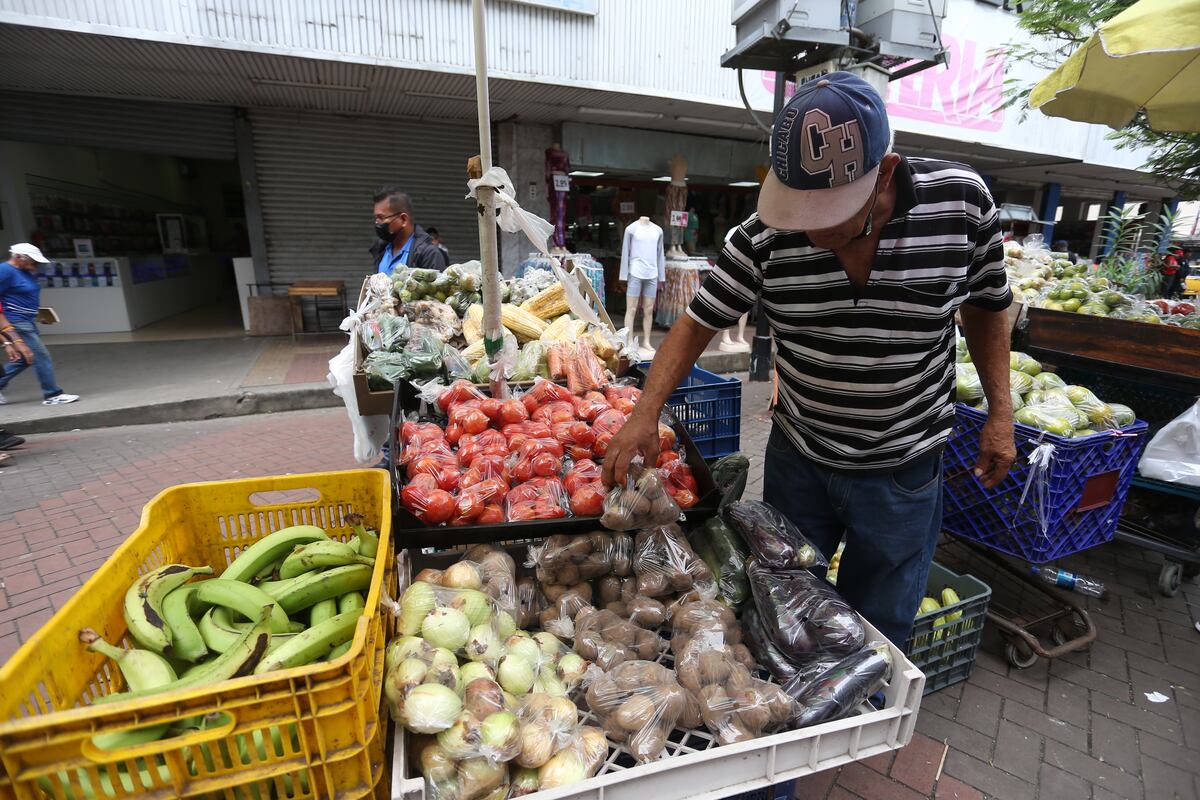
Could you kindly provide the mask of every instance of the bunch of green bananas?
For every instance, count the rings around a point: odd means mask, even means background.
[[[358,618],[363,614],[379,545],[378,536],[364,526],[361,516],[350,515],[356,534],[348,543],[331,538],[319,526],[297,525],[269,534],[240,552],[217,578],[212,567],[166,564],[138,578],[126,592],[123,611],[129,635],[137,646],[126,649],[109,644],[90,629],[81,630],[80,638],[90,650],[106,655],[117,664],[126,685],[125,691],[99,696],[93,703],[105,703],[200,686],[247,675],[297,667],[342,656],[350,650]],[[159,740],[171,726],[162,724],[95,735],[93,745],[108,750]]]

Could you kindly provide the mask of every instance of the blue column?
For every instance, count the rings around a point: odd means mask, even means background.
[[[1106,256],[1112,249],[1114,245],[1113,237],[1115,232],[1109,223],[1104,223],[1105,227],[1102,236],[1101,246],[1099,252],[1100,257]],[[1115,191],[1108,208],[1108,213],[1121,213],[1126,203],[1126,191]]]
[[[1061,184],[1054,182],[1043,185],[1042,202],[1039,213],[1040,219],[1047,223],[1041,227],[1046,246],[1052,248],[1054,239],[1055,219],[1061,196]]]
[[[1178,196],[1168,201],[1164,202],[1163,212],[1169,212],[1173,217],[1178,209],[1179,201]],[[1159,244],[1158,252],[1162,253],[1166,251],[1170,243],[1173,231],[1166,231],[1163,236]]]

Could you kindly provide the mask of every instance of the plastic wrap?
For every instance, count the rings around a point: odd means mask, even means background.
[[[515,620],[518,609],[516,563],[510,554],[502,548],[492,544],[478,544],[471,547],[463,554],[462,562],[475,565],[482,581],[482,591],[494,600],[500,610],[508,614]]]
[[[1049,372],[1041,372],[1033,377],[1034,384],[1034,388],[1040,390],[1046,390],[1058,388],[1065,389],[1066,385],[1065,381],[1055,373]]]
[[[739,452],[724,457],[716,461],[711,468],[714,485],[721,496],[720,507],[740,500],[744,491],[750,467],[749,459],[743,454]]]
[[[424,473],[413,478],[400,492],[401,501],[404,506],[422,521],[430,525],[437,525],[450,521],[456,512],[456,499],[449,491],[439,488],[436,478],[432,475]]]
[[[467,660],[481,662],[493,668],[505,654],[504,639],[515,631],[515,619],[483,590],[484,584],[480,567],[472,562],[460,561],[435,576],[439,583],[416,579],[401,596],[398,609],[398,633],[402,636],[419,636],[433,646],[447,650]],[[433,579],[436,574],[430,573],[425,576]]]
[[[411,333],[410,324],[406,317],[389,314],[382,314],[374,319],[360,322],[359,334],[368,351],[400,351],[407,342]]]
[[[408,635],[390,641],[385,652],[384,694],[392,719],[415,732],[435,733],[451,726],[461,711],[461,680],[458,661],[453,652],[434,646],[420,637]],[[437,685],[438,689],[422,689],[417,702],[410,707],[407,701],[413,690],[425,685]]]
[[[609,610],[589,606],[580,610],[574,619],[573,629],[574,649],[584,658],[595,663],[601,670],[608,672],[621,663],[637,660],[653,660],[664,648],[664,642],[655,632],[640,627]]]
[[[1052,404],[1042,403],[1026,406],[1014,412],[1014,420],[1019,423],[1032,426],[1059,436],[1071,436],[1076,426],[1075,421],[1086,419],[1083,414],[1059,403]]]
[[[699,489],[691,467],[683,460],[679,458],[674,450],[663,450],[659,456],[668,455],[672,457],[660,465],[658,469],[659,476],[667,492],[673,501],[682,509],[687,509],[696,505],[699,501]],[[674,445],[674,431],[667,427],[671,434],[671,444]]]
[[[611,574],[617,554],[617,536],[609,532],[599,530],[586,534],[559,534],[548,537],[542,544],[530,546],[528,556],[527,565],[535,568],[536,578],[543,583],[570,585]]]
[[[545,378],[549,376],[546,357],[547,345],[543,342],[535,340],[527,343],[522,347],[515,363],[511,378],[516,381],[527,381],[539,376]]]
[[[531,635],[523,631],[516,631],[504,641],[506,652],[496,668],[497,680],[505,690],[518,697],[533,692],[565,697],[578,687],[591,664],[581,656],[574,652],[555,635],[547,631],[540,631]]]
[[[506,500],[506,520],[511,521],[518,521],[561,518],[567,516],[569,505],[569,499],[560,479],[556,477],[535,477],[509,490]]]
[[[766,631],[753,604],[745,606],[742,612],[742,621],[745,634],[745,643],[758,664],[765,668],[779,681],[786,681],[796,674],[797,668],[778,648]]]
[[[530,576],[523,576],[518,579],[516,587],[517,601],[517,610],[516,619],[518,628],[523,629],[533,628],[537,622],[537,616],[545,607],[546,602],[538,587],[536,580]]]
[[[735,530],[720,517],[713,517],[690,535],[689,540],[695,551],[706,563],[715,577],[720,599],[735,609],[739,608],[750,596],[749,584],[745,572],[745,561],[749,554],[748,549]]]
[[[633,567],[636,577],[636,593],[647,597],[656,598],[675,592],[688,592],[696,585],[707,586],[715,594],[715,581],[709,568],[693,551],[677,525],[673,525],[640,531],[634,537]]]
[[[1151,439],[1139,463],[1139,469],[1144,476],[1173,483],[1200,487],[1200,400],[1186,411],[1167,424]]]
[[[1041,372],[1042,368],[1040,362],[1025,353],[1016,351],[1010,352],[1010,370],[1019,371],[1030,376],[1036,376]]]
[[[659,758],[664,749],[670,732],[691,703],[689,696],[678,683],[672,671],[654,662],[639,660],[623,663],[593,680],[587,688],[586,699],[589,707],[597,716],[610,740],[623,743],[640,764]]]
[[[805,570],[772,570],[753,557],[746,566],[757,611],[763,626],[781,652],[791,661],[800,664],[816,656],[851,653],[863,646],[865,639],[865,631],[859,616],[830,585]]]
[[[1068,385],[1064,389],[1073,406],[1087,416],[1089,424],[1096,427],[1107,427],[1114,425],[1114,415],[1111,407],[1102,401],[1086,387],[1075,385]]]
[[[601,522],[603,526],[612,530],[625,531],[650,528],[675,523],[680,517],[680,507],[672,500],[655,469],[645,467],[636,461],[630,465],[625,486],[612,489],[605,497]]]
[[[859,649],[840,660],[837,664],[821,673],[814,679],[804,681],[804,676],[796,676],[784,686],[784,691],[795,700],[795,713],[791,723],[798,728],[838,719],[851,713],[867,699],[881,689],[889,679],[892,665],[887,643],[881,642]]]
[[[604,387],[604,395],[610,406],[626,416],[632,412],[641,396],[641,390],[632,386],[611,386]]]
[[[577,420],[554,422],[551,427],[554,437],[563,445],[565,453],[576,460],[587,460],[591,458],[595,444],[596,436],[588,422]]]
[[[414,337],[419,329],[431,334],[441,343],[449,341],[461,333],[461,321],[456,313],[443,302],[429,300],[419,300],[403,304],[405,314],[413,324]]]
[[[770,567],[792,569],[808,568],[814,566],[828,566],[828,561],[797,527],[778,510],[761,501],[740,501],[726,506],[723,514],[751,551],[764,564]]]
[[[1113,413],[1113,422],[1116,427],[1123,428],[1133,424],[1136,420],[1136,415],[1133,409],[1126,405],[1117,403],[1109,403],[1109,406]]]
[[[1035,385],[1033,378],[1024,372],[1010,369],[1009,380],[1010,388],[1020,394],[1024,394],[1032,390]]]

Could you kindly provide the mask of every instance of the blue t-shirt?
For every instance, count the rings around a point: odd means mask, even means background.
[[[10,321],[35,321],[40,302],[40,287],[36,277],[9,263],[0,263],[0,303],[3,307],[3,312]]]
[[[398,253],[393,256],[392,243],[388,244],[383,254],[378,266],[378,272],[383,274],[392,275],[396,265],[406,266],[414,235],[410,235]]]

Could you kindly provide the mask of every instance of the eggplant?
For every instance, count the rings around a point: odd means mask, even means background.
[[[758,558],[768,566],[781,568],[798,569],[820,566],[828,566],[828,561],[800,530],[777,509],[761,501],[739,501],[726,505],[723,512],[726,518]]]
[[[890,676],[891,662],[885,643],[862,648],[844,658],[812,680],[806,680],[799,674],[783,686],[784,691],[795,700],[795,714],[791,722],[795,729],[837,719],[847,715],[884,686]]]
[[[845,656],[861,648],[865,642],[865,631],[860,617],[832,586],[805,570],[789,570],[771,569],[753,556],[748,562],[747,571],[755,604],[764,629],[785,657],[796,663],[804,663],[819,655]]]

